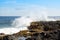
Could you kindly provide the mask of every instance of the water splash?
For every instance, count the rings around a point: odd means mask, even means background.
[[[27,29],[27,26],[29,26],[31,22],[34,22],[34,21],[55,21],[55,19],[50,19],[48,18],[48,14],[47,15],[48,12],[46,8],[40,8],[41,7],[33,6],[33,7],[31,6],[31,7],[28,7],[28,9],[26,9],[22,12],[25,13],[26,15],[22,16],[21,17],[14,20],[13,22],[14,27],[19,28],[20,30],[29,30]],[[27,11],[25,12],[25,11]],[[21,29],[22,28],[22,29]]]
[[[14,20],[16,21],[13,21],[13,25],[16,27],[24,27],[29,26],[32,21],[33,21],[32,18],[26,17],[21,17]]]
[[[15,19],[12,24],[13,26],[13,28],[9,28],[1,29],[0,28],[1,32],[8,34],[11,34],[16,33],[21,30],[28,30],[27,27],[28,26],[29,26],[31,22],[36,21],[55,21],[55,19],[49,19],[47,14],[48,12],[46,8],[38,6],[29,6],[25,8],[24,6],[25,9],[22,11],[21,12],[21,14],[24,14],[19,18]],[[20,10],[16,10],[18,14],[18,11],[20,11]],[[6,30],[8,31],[5,31]],[[15,30],[15,31],[14,32],[14,30]]]

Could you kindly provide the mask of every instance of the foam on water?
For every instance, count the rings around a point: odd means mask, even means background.
[[[28,30],[27,27],[28,26],[29,26],[31,22],[36,21],[55,21],[55,19],[49,19],[47,13],[47,9],[46,8],[42,8],[38,6],[29,6],[29,7],[24,9],[24,10],[21,12],[25,14],[26,12],[27,14],[19,18],[16,18],[13,22],[12,24],[13,28],[8,28],[0,29],[0,33],[11,34],[16,33],[21,30]]]

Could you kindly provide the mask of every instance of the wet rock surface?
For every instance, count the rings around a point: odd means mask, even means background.
[[[31,40],[35,39],[35,40],[60,40],[60,21],[40,21],[40,22],[32,22],[31,25],[28,28],[30,30],[30,32],[36,32],[31,36]],[[38,29],[38,31],[35,30]],[[40,32],[39,30],[41,30]],[[33,38],[33,39],[32,39]]]
[[[26,38],[26,40],[60,40],[60,21],[36,21],[38,22],[33,22],[29,25],[31,26],[28,26],[28,30],[24,30],[14,34],[10,35],[1,36],[0,39],[0,40],[18,40],[19,35],[21,38],[21,36]],[[1,33],[1,35],[2,35],[2,34]],[[14,36],[14,37],[13,38],[13,36]],[[28,36],[29,36],[29,37],[28,38]],[[4,39],[2,39],[2,38],[3,38]],[[18,39],[15,39],[16,38]]]

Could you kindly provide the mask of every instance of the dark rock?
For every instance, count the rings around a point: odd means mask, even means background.
[[[31,25],[28,27],[29,30],[31,30],[30,32],[32,31],[32,32],[35,32],[35,34],[33,34],[33,36],[31,36],[33,38],[34,36],[36,40],[60,40],[60,21],[40,21],[40,22],[32,22]],[[42,30],[43,32],[39,32],[39,33],[36,32],[34,31],[33,30],[35,30],[36,29]],[[32,29],[33,29],[33,30]]]

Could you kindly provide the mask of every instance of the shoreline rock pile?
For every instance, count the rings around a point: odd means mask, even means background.
[[[28,26],[28,30],[24,30],[14,34],[10,35],[7,35],[3,34],[5,35],[1,34],[0,37],[1,35],[0,40],[16,40],[17,40],[21,38],[21,37],[24,38],[23,37],[27,39],[25,40],[60,40],[60,21],[35,21],[37,22],[33,22],[29,25],[31,26]],[[23,40],[25,39],[21,39]],[[14,31],[14,30],[13,29],[13,31]],[[1,36],[2,35],[4,36]],[[4,39],[1,39],[2,38]],[[12,38],[13,39],[11,39],[11,38]]]
[[[32,22],[30,26],[28,28],[31,33],[33,33],[33,36],[32,34],[31,39],[34,38],[32,39],[39,40],[60,40],[60,21],[42,21],[38,22]]]

